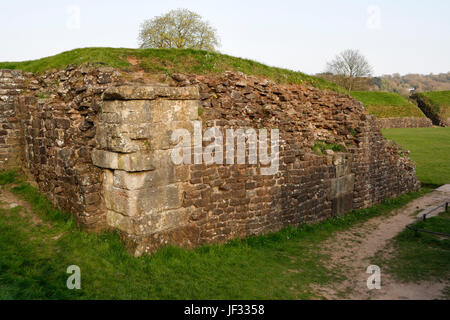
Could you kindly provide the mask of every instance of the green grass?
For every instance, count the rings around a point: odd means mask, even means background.
[[[337,152],[341,152],[345,151],[345,147],[341,145],[337,144],[328,144],[321,142],[316,142],[312,148],[312,149],[316,154],[320,155],[324,154],[326,150],[331,150]]]
[[[382,130],[384,136],[389,139],[393,140],[404,148],[411,151],[410,157],[417,163],[417,174],[421,182],[428,184],[442,185],[450,183],[450,127],[440,128],[426,128],[386,129]]]
[[[209,245],[192,250],[169,247],[163,248],[151,256],[135,258],[128,254],[115,233],[90,234],[78,230],[71,218],[55,209],[36,189],[15,179],[11,182],[12,173],[0,173],[0,181],[15,194],[30,203],[32,211],[41,217],[43,223],[34,226],[28,218],[19,215],[22,208],[0,209],[0,298],[7,299],[305,299],[316,298],[311,290],[311,284],[321,285],[346,279],[342,270],[327,268],[328,257],[320,253],[318,245],[338,231],[345,230],[356,224],[377,216],[386,215],[431,190],[427,188],[390,200],[368,209],[354,211],[346,215],[330,219],[317,224],[286,228],[279,232],[267,235],[231,241],[226,244]],[[78,265],[81,269],[81,290],[66,290],[66,268],[71,265]]]
[[[238,58],[222,54],[190,49],[138,49],[116,48],[82,48],[61,53],[57,55],[36,60],[20,62],[6,62],[0,63],[0,69],[19,69],[30,72],[41,73],[47,70],[64,68],[68,65],[80,65],[84,63],[107,66],[122,69],[135,70],[141,68],[148,72],[172,74],[172,73],[217,74],[227,71],[239,71],[246,74],[264,77],[280,83],[297,84],[309,84],[321,89],[329,89],[342,92],[345,91],[335,84],[322,79],[299,72],[265,65],[251,60]],[[128,62],[127,57],[133,57],[139,61],[139,65],[133,66]]]
[[[422,111],[416,106],[400,95],[395,93],[386,92],[352,91],[351,96],[363,103],[369,113],[379,118],[411,117],[425,117]]]
[[[424,101],[425,100],[435,112],[438,115],[443,118],[450,118],[450,91],[434,91],[432,92],[426,92],[416,93],[420,96],[425,97]]]
[[[429,234],[423,233],[417,233],[406,229],[394,238],[392,244],[394,251],[387,257],[380,252],[376,262],[385,267],[387,272],[391,274],[397,279],[404,282],[418,282],[424,280],[446,280],[450,279],[450,239]],[[442,213],[436,217],[430,218],[425,222],[420,222],[414,225],[420,229],[422,229],[450,234],[450,212]]]

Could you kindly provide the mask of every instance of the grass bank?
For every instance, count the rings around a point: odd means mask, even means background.
[[[122,243],[115,233],[91,234],[78,230],[69,216],[55,209],[37,190],[23,182],[13,173],[0,173],[0,184],[18,197],[30,203],[30,212],[26,213],[22,207],[0,209],[0,299],[305,299],[318,298],[311,289],[312,284],[321,285],[346,279],[340,270],[328,270],[327,265],[328,257],[320,253],[318,245],[335,233],[376,216],[386,215],[432,189],[427,188],[390,200],[368,209],[354,211],[344,216],[332,218],[317,224],[286,228],[279,232],[267,235],[231,241],[225,244],[209,245],[194,250],[166,247],[151,256],[135,258],[127,253]],[[66,289],[67,269],[72,264],[81,268],[81,290],[70,290]],[[43,221],[36,224],[32,218],[33,213]]]
[[[439,117],[445,119],[450,117],[450,91],[434,91],[430,92],[421,92],[416,94],[423,102],[427,104],[428,108]]]
[[[426,115],[415,105],[399,94],[387,92],[352,91],[350,95],[364,104],[368,111],[370,113],[378,118],[414,117],[422,118]]]
[[[335,84],[322,79],[299,72],[265,65],[248,59],[244,59],[218,53],[189,49],[139,49],[117,48],[80,48],[37,60],[18,62],[0,62],[0,69],[18,69],[38,73],[53,69],[62,69],[69,65],[79,65],[86,63],[102,66],[106,66],[133,71],[142,69],[148,72],[169,74],[176,73],[207,74],[219,74],[225,71],[238,71],[250,75],[259,76],[270,79],[280,83],[295,84],[308,84],[321,89],[329,89],[342,92],[345,91]]]
[[[411,151],[410,157],[417,163],[417,174],[421,182],[428,184],[442,185],[443,184],[450,184],[450,127],[444,128],[439,127],[437,128],[416,128],[386,129],[382,131],[385,137],[395,141],[405,149]]]

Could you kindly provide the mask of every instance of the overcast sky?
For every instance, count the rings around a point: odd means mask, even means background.
[[[271,65],[302,71],[311,74],[322,72],[327,62],[336,54],[348,48],[357,49],[366,56],[377,75],[392,73],[438,73],[450,71],[450,0],[413,1],[393,0],[388,1],[342,0],[310,0],[306,1],[292,0],[238,0],[184,0],[89,0],[42,0],[38,1],[12,0],[0,0],[0,61],[18,61],[36,59],[79,47],[104,46],[137,48],[138,44],[137,38],[140,24],[145,20],[177,8],[187,8],[200,14],[216,28],[221,39],[220,51],[230,55],[247,58]]]

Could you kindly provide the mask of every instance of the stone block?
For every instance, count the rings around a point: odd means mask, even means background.
[[[92,159],[94,165],[102,168],[111,169],[115,169],[127,171],[132,172],[147,171],[151,171],[155,169],[153,158],[151,154],[141,152],[129,154],[123,154],[102,150],[94,149],[91,155]]]
[[[183,121],[198,120],[198,110],[199,102],[195,100],[157,100],[152,103],[151,114],[151,121],[155,123],[162,123],[166,124],[175,121]]]
[[[133,217],[161,212],[167,210],[179,208],[182,206],[182,189],[180,183],[151,188],[138,190],[128,190],[117,188],[113,186],[104,186],[104,194],[106,207],[111,210],[118,212],[124,215]]]
[[[353,193],[345,193],[347,194],[342,194],[333,199],[332,200],[332,214],[335,215],[341,215],[349,212],[354,209],[353,208]]]
[[[151,150],[167,150],[178,145],[179,141],[172,142],[171,139],[172,135],[175,130],[184,129],[190,132],[192,139],[193,133],[193,123],[186,121],[171,121],[173,122],[161,123],[154,123],[150,125],[149,132],[150,137],[149,141]]]
[[[138,113],[142,115],[149,115],[152,105],[152,101],[144,100],[131,100],[127,101],[119,100],[114,100],[110,101],[103,101],[101,108],[102,113],[115,113],[119,115],[121,121],[123,120],[122,115],[126,116],[133,113]],[[149,118],[143,118],[142,121],[149,121]]]
[[[111,227],[122,231],[128,234],[134,234],[135,232],[135,228],[133,227],[133,223],[131,219],[128,217],[122,215],[122,214],[115,212],[111,210],[107,210],[106,217],[106,219],[107,225]]]
[[[128,172],[120,170],[114,170],[113,185],[114,187],[128,190],[138,190],[151,188],[180,182],[189,181],[189,166],[176,166],[168,165],[160,167],[153,171],[137,172]]]
[[[157,98],[166,98],[174,100],[197,100],[200,98],[199,91],[197,87],[177,87],[155,86],[120,86],[118,87],[111,87],[106,90],[104,94],[104,100],[153,100]]]
[[[352,175],[348,175],[334,179],[331,179],[330,184],[331,184],[330,189],[330,198],[332,199],[336,198],[342,194],[353,193],[355,180],[355,174],[350,174]]]

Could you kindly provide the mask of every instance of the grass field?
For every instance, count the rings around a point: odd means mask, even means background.
[[[328,269],[328,258],[317,249],[320,243],[334,234],[373,217],[386,215],[432,189],[426,188],[383,203],[368,209],[354,211],[344,216],[336,217],[314,225],[301,225],[297,228],[286,228],[279,232],[263,236],[231,241],[226,244],[209,245],[193,250],[187,250],[171,247],[163,248],[153,255],[134,258],[126,252],[122,243],[114,233],[90,234],[78,230],[71,218],[53,208],[50,203],[32,187],[19,181],[14,172],[0,173],[0,184],[18,197],[26,200],[30,205],[28,213],[21,207],[0,209],[0,299],[303,299],[318,298],[311,289],[311,285],[320,285],[345,280],[342,270]],[[70,290],[66,289],[67,269],[72,264],[81,268],[81,290]],[[37,215],[42,221],[37,223],[32,214]]]
[[[450,91],[435,91],[431,92],[426,92],[416,93],[420,96],[425,97],[425,101],[429,104],[432,110],[438,115],[443,118],[450,118]]]
[[[400,95],[395,93],[385,92],[351,91],[351,96],[363,103],[369,113],[379,118],[411,117],[425,117],[422,111],[415,105]]]
[[[406,149],[411,151],[410,157],[417,163],[417,174],[422,183],[440,185],[450,183],[450,127],[443,128],[439,127],[437,128],[424,128],[390,129],[386,129],[382,131],[387,138],[393,140]]]
[[[87,63],[131,70],[142,69],[149,72],[170,74],[175,72],[198,74],[215,74],[227,71],[239,71],[246,74],[264,77],[280,83],[297,84],[309,84],[319,88],[345,92],[335,84],[322,79],[299,72],[265,65],[251,60],[238,58],[217,53],[190,49],[138,49],[116,48],[82,48],[61,53],[57,55],[36,60],[20,62],[0,62],[0,69],[18,69],[31,72],[40,73],[52,69],[61,69],[71,64],[76,65]],[[127,59],[132,57],[139,63],[134,67]]]

